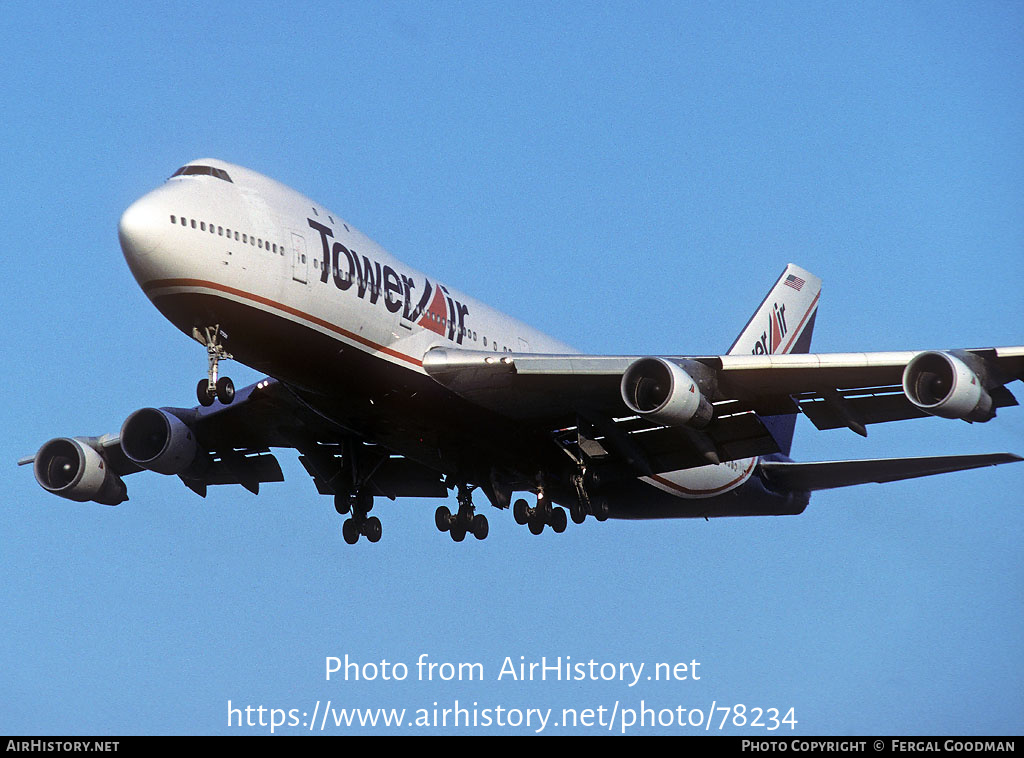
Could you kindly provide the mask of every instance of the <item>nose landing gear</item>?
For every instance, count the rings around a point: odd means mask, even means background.
[[[222,333],[218,324],[212,327],[204,327],[201,332],[198,327],[193,327],[193,337],[206,346],[208,354],[208,377],[199,381],[197,388],[197,399],[203,407],[211,406],[215,398],[226,405],[231,403],[234,397],[235,391],[232,380],[227,376],[218,378],[218,362],[223,359],[232,359],[232,355],[225,350],[221,342]]]

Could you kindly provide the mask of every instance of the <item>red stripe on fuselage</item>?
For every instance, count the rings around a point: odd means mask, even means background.
[[[653,475],[649,478],[663,485],[671,488],[683,494],[696,495],[709,495],[718,493],[737,485],[741,481],[749,477],[757,460],[752,458],[747,467],[739,476],[727,483],[719,487],[705,490],[696,490],[685,487],[658,475]]]
[[[422,360],[410,356],[374,342],[323,319],[295,308],[249,292],[217,283],[198,279],[181,278],[149,281],[141,286],[147,296],[154,290],[172,287],[198,287],[219,291],[274,308],[317,325],[382,353],[407,362],[413,365],[422,367]]]

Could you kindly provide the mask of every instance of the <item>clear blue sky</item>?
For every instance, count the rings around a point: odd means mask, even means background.
[[[1024,8],[1013,3],[346,3],[62,4],[13,2],[0,23],[0,207],[8,266],[0,307],[3,323],[0,566],[0,733],[263,733],[228,726],[227,703],[312,712],[317,700],[335,707],[476,708],[708,708],[712,702],[796,711],[797,734],[1024,732],[1024,545],[1024,465],[817,494],[803,516],[766,519],[587,524],[538,538],[490,508],[491,537],[456,545],[433,528],[434,501],[382,502],[383,541],[345,546],[330,500],[319,496],[290,451],[279,454],[287,479],[254,497],[240,488],[216,488],[202,501],[173,479],[146,472],[127,479],[131,500],[116,509],[47,496],[15,461],[53,436],[115,432],[129,412],[147,405],[189,405],[206,361],[202,349],[165,321],[136,286],[118,249],[115,225],[122,210],[188,160],[211,156],[250,166],[318,199],[408,263],[588,351],[607,353],[710,353],[724,351],[787,261],[797,262],[825,280],[813,348],[834,351],[1011,345],[1024,341]],[[985,426],[931,419],[872,428],[867,439],[799,424],[793,455],[804,460],[1024,450],[1024,412],[1018,407]],[[700,661],[699,682],[496,682],[505,656],[643,664]],[[411,667],[407,682],[326,682],[324,659],[348,654],[353,660],[402,662]],[[433,662],[480,662],[486,682],[418,682],[413,664],[425,652]],[[234,364],[236,384],[259,377]]]

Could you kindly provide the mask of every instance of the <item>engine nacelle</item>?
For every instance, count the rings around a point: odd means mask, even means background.
[[[123,424],[120,435],[121,447],[127,458],[139,466],[162,474],[173,475],[182,473],[194,462],[198,449],[193,431],[180,419],[164,410],[152,408],[144,408],[132,413]]]
[[[973,368],[957,356],[947,352],[930,351],[918,354],[905,367],[902,383],[905,394],[916,407],[929,414],[941,417],[983,422],[993,418],[993,400],[984,387],[984,364],[976,356],[967,356],[965,360],[981,364]]]
[[[97,450],[93,448],[85,438],[56,438],[45,443],[36,454],[33,467],[36,479],[45,490],[61,497],[80,502],[93,501],[108,505],[116,505],[128,499],[126,487],[118,475],[111,471],[107,463]]]
[[[632,412],[656,422],[671,426],[685,426],[698,429],[706,427],[713,417],[713,407],[702,393],[697,381],[678,364],[661,358],[643,358],[630,365],[623,375],[620,388],[623,401]],[[706,367],[693,366],[698,371]]]

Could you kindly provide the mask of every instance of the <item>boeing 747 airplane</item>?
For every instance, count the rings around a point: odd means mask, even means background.
[[[70,500],[116,505],[128,499],[124,477],[144,469],[176,477],[200,496],[212,485],[239,484],[258,494],[260,484],[284,479],[271,448],[295,448],[319,492],[333,497],[346,542],[381,539],[381,521],[370,513],[377,498],[442,497],[456,489],[458,508],[437,507],[434,522],[455,541],[488,535],[488,519],[473,506],[474,490],[538,535],[548,526],[560,533],[572,521],[800,514],[814,490],[904,479],[1023,460],[1010,453],[797,463],[789,458],[796,415],[802,413],[819,429],[847,428],[863,436],[869,424],[928,416],[985,423],[1016,401],[1005,385],[1024,378],[1024,346],[911,352],[809,354],[821,283],[816,276],[790,263],[724,355],[630,356],[586,355],[400,262],[333,212],[276,181],[234,164],[210,159],[190,162],[124,212],[117,230],[125,259],[142,289],[164,317],[207,349],[207,371],[197,387],[198,407],[144,408],[129,415],[118,432],[96,437],[58,437],[25,458],[43,489]],[[269,377],[237,391],[219,367],[226,358],[240,361]]]

